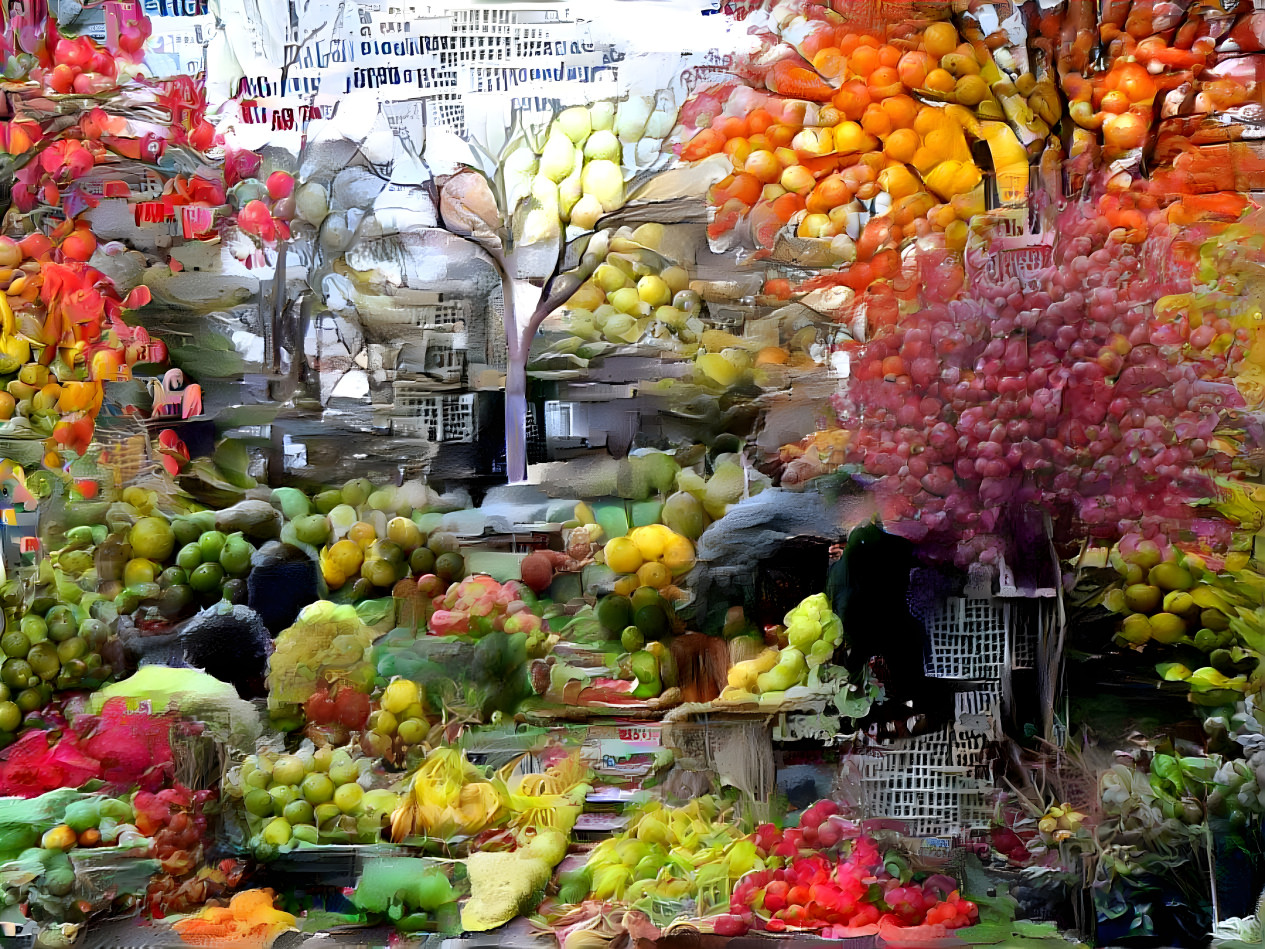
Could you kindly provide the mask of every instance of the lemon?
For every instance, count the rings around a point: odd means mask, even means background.
[[[643,558],[648,561],[658,560],[662,557],[665,547],[675,535],[671,529],[662,524],[652,524],[636,528],[628,535],[636,545]]]
[[[127,562],[124,569],[123,582],[126,587],[134,587],[140,584],[154,582],[157,570],[155,565],[152,561],[142,558],[133,558]]]
[[[673,535],[672,539],[665,545],[662,558],[662,562],[674,575],[687,571],[695,565],[695,552],[693,543],[686,537],[679,535]]]
[[[399,718],[411,705],[420,700],[420,693],[417,684],[407,679],[396,679],[387,685],[381,699],[381,707]]]
[[[367,546],[377,539],[374,526],[368,522],[358,521],[350,527],[348,534],[348,539],[362,547]]]
[[[636,574],[638,581],[642,585],[660,589],[667,585],[672,578],[668,568],[664,564],[653,561],[648,561],[639,568]]]
[[[635,573],[641,566],[644,559],[636,543],[628,536],[614,538],[608,542],[604,549],[604,557],[607,566],[616,573],[624,574]]]
[[[621,578],[614,583],[613,588],[614,593],[624,596],[629,596],[640,585],[640,581],[635,573]]]
[[[323,558],[321,561],[321,569],[323,578],[330,589],[340,589],[346,582],[346,574],[335,564],[331,561]]]
[[[339,786],[335,791],[333,797],[333,803],[338,806],[340,811],[345,814],[354,812],[360,805],[365,793],[362,787],[356,783],[349,783]]]
[[[352,540],[344,539],[335,543],[329,550],[328,559],[343,572],[344,576],[349,576],[357,572],[363,562],[363,552],[360,546]]]

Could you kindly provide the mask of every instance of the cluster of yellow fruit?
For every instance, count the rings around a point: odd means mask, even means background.
[[[459,836],[473,836],[503,817],[506,811],[502,781],[498,788],[481,769],[470,762],[462,751],[442,745],[431,751],[413,777],[401,804],[391,816],[391,839],[397,843],[413,837],[424,837],[445,840]]]
[[[627,575],[633,589],[639,586],[648,586],[660,591],[671,584],[673,579],[689,571],[695,564],[695,549],[692,541],[663,524],[651,524],[633,528],[626,535],[610,539],[602,550],[604,563],[615,573]]]
[[[1188,560],[1163,559],[1160,549],[1152,544],[1141,544],[1133,551],[1125,555],[1117,549],[1110,554],[1110,561],[1122,578],[1122,584],[1104,594],[1104,606],[1123,616],[1118,632],[1118,637],[1131,645],[1140,646],[1151,640],[1167,645],[1185,641],[1189,636],[1196,646],[1208,650],[1220,644],[1230,624],[1229,617],[1222,611],[1223,599],[1210,587],[1199,583]]]
[[[627,227],[621,228],[608,240],[596,236],[589,246],[588,253],[605,255],[589,279],[580,286],[567,303],[568,329],[581,339],[592,341],[602,339],[616,343],[635,343],[657,322],[687,341],[696,341],[704,328],[699,318],[702,303],[700,295],[690,289],[688,272],[658,252],[664,231],[660,224],[643,224],[634,230]]]
[[[1048,844],[1057,844],[1075,835],[1080,829],[1086,815],[1077,811],[1069,802],[1050,806],[1038,822],[1038,829],[1043,841]]]

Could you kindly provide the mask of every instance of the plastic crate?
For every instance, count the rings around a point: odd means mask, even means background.
[[[926,628],[929,648],[925,669],[927,675],[935,678],[992,680],[1000,678],[1009,668],[1009,627],[1010,605],[1002,600],[947,597],[927,609],[921,617]]]
[[[919,837],[952,837],[977,824],[988,786],[974,776],[974,768],[955,765],[953,761],[953,734],[948,728],[927,735],[904,740],[889,747],[867,748],[852,754],[846,759],[845,767],[855,778],[857,805],[866,817],[897,820],[905,823],[912,835]]]
[[[392,427],[395,434],[407,437],[420,438],[433,443],[447,442],[472,443],[477,433],[475,406],[476,393],[448,394],[437,393],[428,387],[397,380],[393,386]]]
[[[1058,603],[1056,599],[1046,598],[1037,599],[1033,598],[1011,602],[1010,631],[1011,668],[1021,670],[1036,669],[1038,650],[1044,632],[1054,633],[1058,618]]]

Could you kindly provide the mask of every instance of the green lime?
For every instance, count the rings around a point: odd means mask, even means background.
[[[202,534],[198,542],[203,562],[218,562],[222,550],[227,539],[225,533],[213,529]]]
[[[252,557],[255,552],[253,546],[238,535],[232,535],[226,542],[220,554],[219,563],[228,574],[239,576],[249,572]]]
[[[442,579],[449,581],[455,581],[460,579],[464,576],[465,566],[463,557],[458,553],[449,551],[441,554],[435,560],[435,574]]]
[[[343,503],[342,494],[338,489],[330,489],[319,492],[314,499],[314,505],[317,511],[322,515],[328,514],[335,507]]]
[[[653,605],[658,605],[662,606],[664,602],[662,595],[655,588],[648,586],[639,586],[633,592],[630,598],[631,605],[635,611],[643,607]]]
[[[222,586],[224,579],[224,568],[217,563],[211,562],[206,562],[197,567],[189,577],[189,585],[196,591],[203,593],[218,591]]]
[[[225,581],[222,589],[223,599],[233,604],[245,604],[248,600],[248,586],[246,580],[239,578],[233,578]]]
[[[28,614],[22,618],[19,628],[32,644],[47,640],[47,625],[42,616]]]
[[[57,647],[57,654],[60,662],[63,666],[73,660],[79,660],[89,652],[88,645],[85,640],[77,636],[59,643]]]
[[[395,565],[404,561],[404,552],[400,545],[389,540],[377,540],[371,545],[367,556],[382,559]]]
[[[663,638],[670,632],[671,626],[666,611],[656,602],[637,609],[634,615],[634,623],[636,627],[643,635],[646,640],[655,640]]]
[[[366,478],[352,479],[345,483],[341,491],[341,501],[354,507],[358,507],[366,502],[373,489],[372,483]]]
[[[21,724],[22,710],[14,701],[7,701],[0,702],[0,730],[7,732],[15,732]]]
[[[305,799],[296,799],[285,806],[282,812],[282,816],[293,825],[298,824],[312,824],[314,817],[313,805]]]
[[[419,546],[412,551],[409,558],[410,571],[416,576],[421,576],[433,572],[436,558],[434,552],[425,546]]]
[[[0,648],[4,653],[6,657],[17,658],[25,658],[31,647],[31,641],[19,630],[13,630],[0,637]]]
[[[172,566],[163,570],[158,579],[159,586],[165,589],[172,586],[187,583],[188,574],[186,570],[178,566]]]
[[[257,817],[267,817],[273,815],[273,800],[268,791],[260,788],[253,788],[246,793],[244,800],[244,806],[248,813]]]
[[[362,577],[377,587],[391,587],[396,581],[396,570],[394,565],[386,559],[366,559],[361,568]]]
[[[169,587],[163,591],[158,600],[157,607],[159,611],[164,617],[171,619],[180,616],[193,603],[195,596],[193,589],[186,583],[181,583]]]
[[[55,607],[46,614],[46,619],[49,638],[56,642],[60,642],[75,636],[78,631],[78,623],[73,612],[69,606],[60,605]]]
[[[605,596],[598,602],[596,609],[596,616],[602,628],[612,635],[620,632],[633,623],[634,609],[629,599],[619,594],[612,593]]]
[[[173,520],[171,525],[176,544],[181,547],[196,542],[202,532],[201,526],[191,518],[185,517],[178,517]]]
[[[85,638],[93,645],[100,645],[108,640],[110,633],[108,625],[103,621],[94,617],[90,617],[81,622],[79,629],[79,635]]]
[[[196,542],[192,542],[183,546],[178,553],[176,559],[176,565],[188,572],[193,570],[203,562],[203,557],[200,544]]]
[[[37,677],[31,665],[26,659],[11,658],[6,660],[0,667],[0,680],[13,689],[22,689],[30,686]]]
[[[39,690],[31,688],[26,688],[17,693],[15,703],[21,712],[26,713],[37,711],[44,706],[44,698]]]
[[[88,673],[87,663],[81,658],[71,658],[64,663],[59,675],[63,675],[73,683],[77,683],[80,679]],[[74,642],[74,640],[68,642]]]
[[[60,669],[60,660],[57,653],[57,648],[51,641],[34,645],[26,657],[26,661],[37,676],[41,679],[48,681],[54,678]],[[11,686],[17,688],[23,687],[23,685]]]

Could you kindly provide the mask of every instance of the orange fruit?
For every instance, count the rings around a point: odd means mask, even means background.
[[[921,143],[916,132],[910,129],[897,129],[890,134],[885,143],[884,154],[895,161],[906,162],[912,160]]]
[[[937,59],[955,50],[959,44],[958,32],[950,22],[941,21],[929,25],[923,32],[923,47],[932,56]]]
[[[947,70],[937,67],[927,74],[924,88],[946,94],[954,90],[957,81]]]

